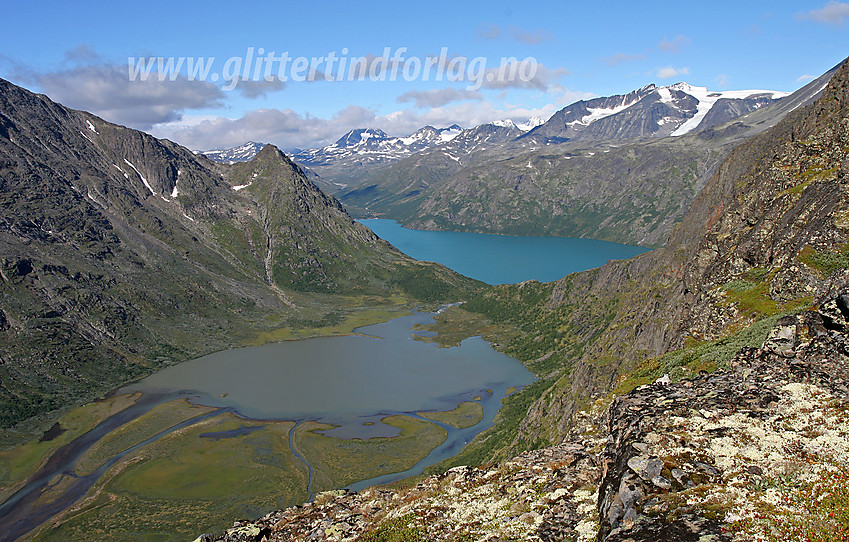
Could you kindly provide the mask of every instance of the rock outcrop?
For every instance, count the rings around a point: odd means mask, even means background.
[[[828,300],[820,310],[782,318],[760,349],[743,349],[730,363],[731,370],[708,374],[676,384],[644,386],[614,401],[605,417],[610,441],[603,459],[605,473],[601,484],[599,506],[602,541],[700,540],[709,535],[715,540],[748,539],[821,521],[805,509],[803,487],[820,492],[807,497],[814,500],[828,493],[822,486],[849,466],[849,422],[844,415],[849,402],[849,339],[846,317],[835,309],[840,296]],[[841,526],[827,521],[818,527],[823,533]]]

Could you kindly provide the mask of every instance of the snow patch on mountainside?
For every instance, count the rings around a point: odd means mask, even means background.
[[[244,162],[249,161],[263,148],[264,144],[251,141],[242,145],[228,149],[222,149],[203,151],[201,153],[208,158],[218,163],[231,164],[238,162]]]
[[[640,98],[634,97],[629,100],[627,96],[623,96],[621,104],[608,108],[594,108],[588,107],[589,114],[586,115],[580,119],[567,123],[567,125],[573,125],[577,124],[586,126],[596,121],[616,114],[627,109],[639,101]]]
[[[676,136],[683,135],[690,132],[699,126],[702,121],[718,100],[723,99],[743,99],[758,95],[767,95],[774,99],[778,99],[789,95],[789,93],[783,92],[763,90],[715,91],[710,91],[705,87],[698,87],[692,86],[686,83],[677,83],[667,88],[684,92],[694,97],[698,100],[697,112],[694,116],[686,121],[669,135]]]
[[[443,142],[447,142],[452,140],[458,136],[464,130],[459,126],[454,124],[453,126],[443,130],[440,133],[440,140]]]
[[[664,87],[660,87],[656,89],[661,98],[661,102],[666,103],[670,103],[674,101],[671,92],[668,88]]]
[[[144,176],[142,176],[138,169],[130,162],[124,158],[124,162],[131,167],[142,181],[145,187],[154,195],[156,194],[154,190],[148,182]]]

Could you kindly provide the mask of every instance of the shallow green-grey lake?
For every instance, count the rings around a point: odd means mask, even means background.
[[[444,348],[414,339],[413,324],[432,322],[432,313],[417,313],[388,322],[358,329],[362,335],[301,340],[219,352],[164,369],[121,390],[163,393],[185,393],[197,396],[202,404],[231,408],[246,417],[258,419],[322,420],[346,424],[359,421],[359,433],[380,431],[386,425],[364,426],[360,424],[386,414],[453,409],[460,402],[482,394],[485,408],[490,401],[496,410],[507,388],[523,386],[533,381],[533,376],[519,361],[497,351],[479,337],[469,338],[458,347]]]

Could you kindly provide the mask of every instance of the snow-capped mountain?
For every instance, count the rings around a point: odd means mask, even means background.
[[[519,129],[526,132],[532,129],[545,123],[546,121],[540,117],[534,116],[529,118],[526,122],[520,123],[516,125]]]
[[[570,140],[612,140],[648,136],[661,137],[681,135],[722,123],[774,102],[788,94],[783,92],[762,90],[715,91],[681,82],[672,85],[658,87],[652,83],[627,94],[578,101],[557,112],[545,123],[529,131],[525,137],[540,143],[555,143]]]
[[[380,129],[370,128],[351,130],[332,144],[321,148],[297,152],[292,156],[295,161],[316,171],[323,177],[347,183],[385,166],[426,151],[441,152],[456,162],[460,162],[461,157],[516,138],[532,127],[540,124],[542,119],[533,118],[519,125],[509,119],[497,121],[465,129],[456,124],[441,129],[427,125],[406,137],[391,137]]]
[[[501,143],[515,139],[524,133],[512,120],[504,120],[483,124],[464,130],[451,140],[432,148],[433,151],[440,151],[448,153],[459,153],[459,155],[467,155]]]
[[[266,144],[251,141],[242,145],[228,149],[202,151],[201,154],[216,162],[228,164],[232,164],[236,162],[243,162],[250,161]]]
[[[321,148],[302,151],[294,155],[295,161],[312,166],[321,166],[353,157],[370,162],[394,161],[429,148],[452,140],[463,131],[461,127],[455,124],[446,128],[435,128],[431,126],[424,126],[411,135],[404,137],[391,137],[381,130],[373,128],[357,129],[349,131],[332,144]]]
[[[523,132],[526,132],[546,122],[540,117],[535,116],[530,118],[526,121],[521,123],[517,123],[511,119],[505,119],[493,121],[489,123],[496,126],[517,129]]]

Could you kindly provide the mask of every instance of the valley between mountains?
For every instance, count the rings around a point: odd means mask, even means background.
[[[544,121],[423,129],[407,138],[393,138],[369,128],[345,134],[335,145],[289,156],[274,146],[253,144],[209,157],[72,109],[0,79],[0,491],[5,540],[199,539],[201,541],[364,540],[840,540],[849,533],[849,64],[845,62],[787,97],[767,91],[710,93],[683,83],[575,103]],[[113,393],[120,386],[215,351],[351,332],[414,310],[439,308],[432,321],[418,324],[419,343],[435,342],[448,354],[484,339],[519,362],[536,377],[528,386],[482,390],[448,408],[394,413],[376,421],[395,429],[373,438],[328,438],[333,426],[316,420],[260,420],[184,397],[155,398],[149,393]],[[389,216],[407,225],[488,233],[574,235],[629,243],[655,249],[548,283],[530,282],[489,286],[435,263],[415,261],[375,235],[351,216]],[[456,431],[478,424],[485,415],[487,390],[499,409],[493,424],[427,470],[391,485],[354,492],[342,488],[380,474],[405,471]]]
[[[740,131],[741,136],[709,170],[661,249],[546,284],[532,282],[491,287],[469,297],[463,307],[444,312],[433,329],[459,338],[479,332],[532,369],[541,379],[505,402],[499,422],[455,457],[429,471],[432,475],[395,488],[321,494],[314,502],[238,523],[224,534],[201,536],[198,540],[586,540],[612,541],[689,540],[839,540],[847,534],[849,434],[845,413],[849,396],[847,333],[849,321],[846,178],[849,157],[849,66],[844,62],[813,87],[748,115],[692,136],[707,139]],[[767,109],[783,106],[779,121]]]

